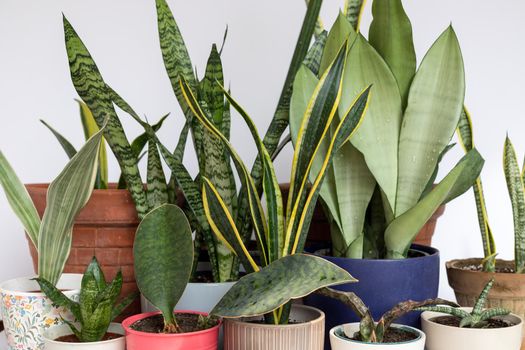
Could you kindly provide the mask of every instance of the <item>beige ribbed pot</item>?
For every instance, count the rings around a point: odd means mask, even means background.
[[[302,305],[293,305],[290,318],[294,323],[286,325],[269,325],[260,323],[261,318],[253,318],[238,320],[227,319],[224,323],[224,350],[323,350],[325,326],[325,316],[323,312],[315,308]]]

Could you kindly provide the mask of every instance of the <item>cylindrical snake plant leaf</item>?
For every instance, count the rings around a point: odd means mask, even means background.
[[[63,17],[66,48],[68,55],[71,77],[77,93],[90,109],[99,127],[103,126],[107,118],[109,118],[105,137],[119,163],[122,172],[126,180],[128,189],[133,199],[139,217],[145,215],[148,210],[146,196],[137,163],[137,159],[134,155],[114,107],[109,88],[104,81],[97,66],[86,47],[67,19]]]
[[[435,168],[439,155],[449,143],[457,126],[463,105],[465,90],[465,81],[462,55],[456,35],[450,26],[436,41],[428,51],[415,76],[410,89],[407,106],[403,119],[399,142],[399,166],[398,185],[396,203],[394,211],[396,217],[402,214],[414,206],[418,201]]]
[[[70,252],[72,237],[72,231],[75,218],[88,201],[92,192],[97,171],[99,149],[105,127],[104,125],[100,131],[90,138],[86,143],[68,163],[64,169],[50,185],[47,194],[46,207],[38,236],[38,271],[39,277],[43,278],[54,284],[58,282]]]
[[[399,129],[401,124],[402,106],[401,99],[395,78],[387,65],[381,57],[360,34],[351,48],[348,55],[343,80],[343,94],[339,108],[340,115],[354,102],[356,91],[360,91],[372,84],[373,99],[371,99],[367,116],[351,141],[354,146],[364,155],[368,167],[385,194],[391,207],[394,209],[397,186]]]
[[[324,25],[322,20],[321,17],[318,17],[315,28],[314,35],[316,40],[323,34],[324,30]],[[308,7],[309,3],[309,0],[305,0],[305,3]]]
[[[35,247],[38,249],[39,239],[39,232],[41,224],[41,221],[37,211],[24,185],[18,177],[5,157],[2,151],[0,151],[0,183],[3,189],[9,204],[11,208],[20,221]]]
[[[437,209],[441,205],[453,199],[462,194],[470,188],[480,174],[484,160],[475,148],[467,153],[439,184],[436,185],[429,194],[423,198],[414,206],[403,214],[392,221],[385,231],[385,242],[387,250],[387,258],[391,258],[398,259],[406,257],[409,247],[419,231]]]
[[[133,250],[135,259],[134,266],[138,286],[143,296],[162,312],[167,326],[175,324],[173,310],[183,293],[191,274],[193,259],[193,250],[191,228],[182,210],[175,205],[165,204],[155,209],[146,215],[138,227]]]
[[[402,0],[374,0],[372,7],[373,20],[370,26],[369,35],[369,42],[383,58],[390,68],[398,84],[403,103],[403,108],[405,108],[410,86],[416,70],[416,56],[413,42],[412,27],[409,19],[403,8]]]
[[[291,300],[303,297],[321,288],[344,283],[357,282],[354,278],[347,272],[324,259],[311,255],[296,254],[283,257],[257,272],[242,277],[219,302],[210,314],[228,318],[246,317],[262,315],[273,311]]]
[[[515,238],[515,273],[525,273],[525,190],[514,148],[508,136],[505,141],[504,148],[503,166],[509,194],[513,211],[514,230]]]

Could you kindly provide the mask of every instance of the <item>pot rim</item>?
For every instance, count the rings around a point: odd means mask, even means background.
[[[107,184],[109,188],[105,189],[93,189],[93,192],[100,193],[106,192],[107,193],[123,193],[123,191],[127,192],[129,190],[125,189],[121,189],[117,188],[119,184],[115,182],[111,182]],[[42,183],[39,182],[35,183],[27,183],[23,185],[27,188],[28,187],[35,189],[37,189],[48,192],[47,191],[50,184],[51,183]]]
[[[420,341],[425,338],[425,334],[420,330],[416,328],[410,326],[392,323],[391,327],[402,329],[404,328],[412,331],[419,336],[415,339],[408,341],[393,343],[378,343],[364,342],[346,338],[344,338],[337,334],[335,332],[341,328],[346,325],[352,325],[359,326],[359,322],[354,322],[352,323],[348,323],[340,325],[334,327],[330,330],[329,334],[334,336],[338,339],[351,343],[361,344],[373,346],[397,346],[407,344],[415,343]]]
[[[78,346],[110,344],[125,341],[125,331],[121,324],[115,322],[111,322],[109,326],[118,326],[122,330],[118,334],[123,336],[118,338],[102,341],[78,343],[71,343],[59,341],[52,339],[48,336],[48,332],[56,328],[68,327],[69,328],[67,324],[63,324],[50,327],[49,329],[43,332],[43,336],[46,342],[54,344],[68,344],[73,347]],[[116,331],[112,331],[110,332],[117,333]],[[72,332],[67,335],[73,334]],[[109,332],[109,327],[107,332],[105,333]],[[74,323],[77,324],[79,323]]]
[[[440,324],[430,320],[430,318],[439,315],[447,316],[448,314],[437,312],[428,311],[424,311],[421,315],[421,320],[426,322],[434,327],[445,329],[453,329],[457,331],[468,332],[473,333],[477,333],[489,331],[499,331],[508,330],[519,327],[521,329],[523,326],[524,321],[522,317],[516,314],[512,313],[508,315],[502,317],[502,318],[509,317],[514,317],[520,321],[514,325],[508,327],[494,328],[487,329],[479,328],[466,328],[454,327]],[[470,311],[474,308],[470,307],[461,307],[460,309],[467,311]]]
[[[238,281],[232,281],[228,282],[188,282],[187,285],[194,285],[192,286],[203,285],[213,287],[225,286],[230,285],[232,286],[236,284]]]
[[[412,244],[410,250],[418,250],[428,254],[418,257],[414,257],[403,259],[368,259],[370,258],[362,259],[341,257],[337,257],[326,255],[317,254],[316,251],[314,254],[326,259],[331,260],[348,260],[368,262],[375,262],[390,263],[410,261],[419,261],[424,259],[428,259],[436,256],[440,256],[440,251],[436,248],[430,246],[426,246],[417,244]]]
[[[199,335],[216,331],[220,327],[222,323],[222,319],[219,319],[217,325],[207,329],[199,331],[193,332],[172,334],[154,333],[143,332],[135,330],[130,327],[134,322],[156,315],[161,314],[160,310],[155,312],[142,313],[131,316],[127,318],[122,322],[122,326],[127,334],[137,335],[143,337],[155,337],[170,338],[185,337],[191,335]],[[210,315],[208,313],[189,310],[176,310],[174,314],[193,314],[206,316]]]
[[[30,281],[39,276],[33,276],[31,277],[20,277],[14,278],[4,281],[0,283],[0,293],[10,294],[14,295],[23,296],[32,296],[36,297],[45,296],[45,293],[41,292],[42,291],[36,292],[21,291],[10,289],[4,288],[3,285],[19,280],[26,280]],[[63,292],[65,295],[70,296],[80,293],[80,288],[73,289],[64,291]],[[62,273],[60,280],[64,277],[73,277],[77,276],[80,277],[80,281],[83,275],[75,273]]]
[[[241,320],[244,319],[248,319],[253,318],[258,316],[251,317],[235,318],[226,318],[225,321],[228,322],[244,324],[248,324],[258,328],[268,328],[266,329],[275,328],[296,328],[299,326],[306,326],[313,323],[316,323],[325,319],[325,313],[321,310],[317,308],[310,306],[298,304],[293,304],[291,308],[297,308],[309,310],[313,311],[318,313],[318,317],[315,318],[309,321],[294,324],[276,325],[273,324],[255,323]]]
[[[508,273],[502,272],[490,272],[471,270],[466,270],[456,265],[470,261],[475,262],[482,262],[484,258],[465,258],[463,259],[453,259],[446,262],[445,266],[447,270],[451,270],[460,271],[466,273],[478,274],[495,275],[510,275],[517,276],[521,275],[525,276],[525,274]],[[505,263],[514,264],[514,260],[496,259],[496,263]]]

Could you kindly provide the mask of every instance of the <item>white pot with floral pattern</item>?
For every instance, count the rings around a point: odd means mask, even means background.
[[[74,318],[69,312],[63,308],[55,308],[52,303],[40,290],[38,283],[30,278],[17,278],[0,283],[0,309],[5,329],[9,350],[43,350],[43,332],[52,326],[62,324],[62,318],[74,322]],[[63,274],[56,286],[66,295],[70,298],[77,301],[79,297],[82,275],[78,274]]]

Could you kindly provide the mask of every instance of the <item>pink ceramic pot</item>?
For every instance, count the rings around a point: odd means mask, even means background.
[[[144,313],[132,316],[124,320],[122,323],[123,328],[125,329],[126,337],[127,350],[190,350],[217,350],[218,346],[218,336],[221,323],[209,329],[202,331],[188,333],[174,334],[158,334],[142,332],[131,329],[130,326],[136,321],[161,313],[159,312],[151,312],[149,313]],[[206,313],[191,311],[185,311],[179,310],[175,313],[183,313],[207,315]]]

